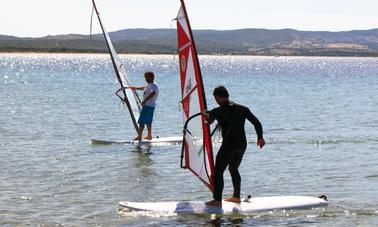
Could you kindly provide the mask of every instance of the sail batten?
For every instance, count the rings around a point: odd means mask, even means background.
[[[181,6],[177,18],[177,30],[178,42],[181,88],[184,129],[183,148],[181,166],[190,170],[196,176],[212,191],[213,187],[212,177],[214,169],[214,165],[210,132],[210,128],[205,122],[204,116],[200,113],[207,110],[205,94],[200,67],[196,48],[192,32],[183,0],[181,0]]]
[[[128,89],[124,89],[126,88],[131,86],[131,85],[127,76],[125,67],[122,61],[118,55],[112,43],[109,35],[106,31],[101,19],[99,11],[98,11],[94,0],[92,0],[93,7],[95,11],[101,28],[105,39],[106,43],[111,59],[116,76],[117,81],[120,87],[120,89],[116,91],[116,95],[125,103],[129,111],[133,125],[138,134],[138,126],[137,121],[141,108],[141,103],[139,98],[137,94],[134,90]]]

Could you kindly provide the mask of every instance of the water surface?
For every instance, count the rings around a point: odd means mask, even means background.
[[[212,196],[203,185],[187,171],[179,168],[181,146],[138,147],[134,146],[90,146],[90,139],[129,139],[135,137],[135,133],[127,112],[114,94],[116,88],[113,70],[108,55],[30,54],[0,54],[0,225],[101,225],[105,226],[140,225],[214,225],[209,215],[176,215],[121,213],[117,212],[117,203],[122,200],[137,201],[206,200]],[[215,86],[224,85],[229,89],[232,101],[248,106],[263,124],[267,144],[262,151],[250,143],[240,169],[243,195],[251,194],[255,196],[290,195],[304,195],[315,196],[326,194],[330,200],[330,206],[324,209],[279,212],[240,216],[223,217],[216,223],[225,224],[277,226],[282,225],[340,226],[352,225],[371,226],[378,224],[378,153],[378,58],[273,57],[220,56],[200,56],[209,108],[216,106],[211,94]],[[161,136],[174,136],[182,134],[177,56],[122,55],[132,82],[138,85],[144,85],[143,72],[150,69],[156,72],[160,91],[154,124],[154,134]],[[224,194],[228,196],[233,190],[227,171]],[[254,128],[247,123],[246,129],[250,141],[255,140]]]

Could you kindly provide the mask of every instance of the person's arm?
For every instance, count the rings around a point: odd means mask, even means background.
[[[208,124],[212,124],[216,118],[216,109],[214,109],[210,111],[206,110],[201,113],[205,116],[206,123]]]
[[[148,100],[152,98],[156,95],[156,91],[152,91],[154,92],[150,92],[152,93],[146,97],[142,102],[141,104],[144,105]]]
[[[257,135],[257,147],[258,145],[261,149],[265,144],[265,141],[263,137],[263,131],[262,126],[259,120],[253,115],[251,111],[247,108],[246,114],[246,118],[253,124]]]
[[[129,86],[127,87],[122,87],[121,90],[131,89],[132,90],[144,90],[146,86],[136,87],[138,86]]]

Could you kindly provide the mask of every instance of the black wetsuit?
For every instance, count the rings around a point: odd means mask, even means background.
[[[222,193],[224,185],[223,176],[225,170],[228,165],[232,180],[234,189],[234,197],[240,198],[241,178],[238,170],[247,146],[246,134],[244,128],[246,118],[253,124],[257,134],[258,139],[263,138],[262,126],[260,122],[251,112],[247,107],[230,102],[228,105],[217,107],[210,111],[208,122],[212,123],[216,119],[222,130],[222,135],[223,141],[216,157],[214,176],[214,189],[213,196],[215,200],[222,200]]]

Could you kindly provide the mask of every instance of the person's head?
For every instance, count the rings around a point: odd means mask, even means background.
[[[224,86],[219,86],[214,89],[213,94],[216,101],[219,105],[224,105],[228,103],[229,94],[227,90]]]
[[[147,83],[152,83],[154,81],[154,77],[155,77],[153,72],[152,71],[149,71],[145,72],[144,76]]]

